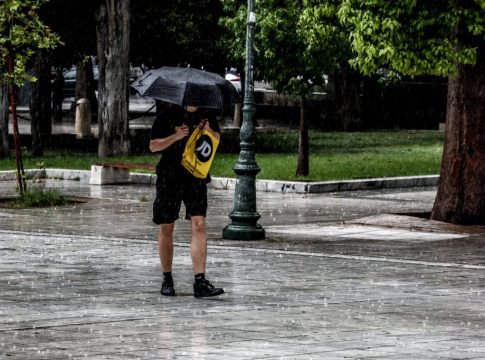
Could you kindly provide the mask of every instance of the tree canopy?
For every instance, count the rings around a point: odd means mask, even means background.
[[[364,73],[371,74],[383,67],[401,74],[416,75],[424,74],[442,76],[456,74],[456,64],[474,64],[477,56],[477,45],[475,41],[468,41],[472,38],[483,40],[485,32],[485,2],[481,0],[469,1],[458,1],[440,0],[431,2],[411,0],[392,2],[384,0],[367,1],[361,0],[343,0],[338,15],[342,23],[352,29],[350,35],[351,43],[356,55],[350,62]],[[464,24],[463,29],[467,34],[458,34],[460,24]],[[314,1],[319,4],[324,1]],[[464,41],[464,37],[469,39]]]
[[[351,56],[352,51],[349,38],[349,31],[340,21],[337,14],[343,0],[316,1],[314,0],[304,0],[302,12],[300,14],[298,31],[305,44],[305,51],[308,55],[309,59],[316,62],[315,67],[320,67],[325,73],[330,74],[342,67],[346,65]]]

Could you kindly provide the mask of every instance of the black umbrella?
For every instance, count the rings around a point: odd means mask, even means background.
[[[222,109],[225,104],[239,102],[239,95],[232,83],[219,75],[214,73],[187,67],[186,68],[170,67],[162,67],[155,70],[149,70],[133,82],[131,85],[140,95],[164,101],[182,106],[188,105],[197,106],[203,108]]]

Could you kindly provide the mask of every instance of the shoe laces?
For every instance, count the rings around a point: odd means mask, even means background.
[[[211,282],[206,279],[202,280],[199,284],[203,286],[205,286],[211,289],[214,289],[215,287]]]

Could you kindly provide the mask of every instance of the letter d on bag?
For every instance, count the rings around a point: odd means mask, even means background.
[[[211,139],[205,134],[201,136],[201,137],[197,142],[197,147],[195,151],[198,159],[202,162],[206,162],[207,161],[211,158],[212,152],[212,148],[213,148]]]

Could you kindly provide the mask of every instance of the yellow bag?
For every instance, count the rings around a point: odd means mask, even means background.
[[[182,158],[182,165],[195,177],[203,179],[207,177],[219,143],[219,140],[212,135],[209,131],[197,127],[193,132],[187,141]]]

